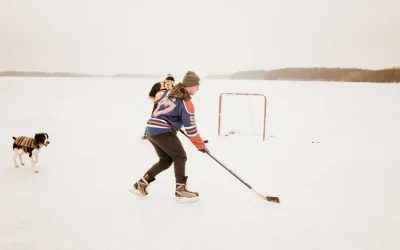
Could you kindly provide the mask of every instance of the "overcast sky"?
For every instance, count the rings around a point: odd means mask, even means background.
[[[400,0],[225,0],[141,0],[0,0],[0,70],[53,71],[62,71],[109,74],[120,73],[131,73],[184,74],[188,69],[196,71],[201,75],[207,74],[230,73],[241,70],[260,69],[272,69],[284,67],[344,67],[377,68],[400,66]]]

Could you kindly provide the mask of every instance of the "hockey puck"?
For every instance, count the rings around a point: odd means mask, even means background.
[[[207,143],[208,143],[208,140],[205,140],[202,142]]]

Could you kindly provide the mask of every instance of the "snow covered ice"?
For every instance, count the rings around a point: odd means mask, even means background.
[[[145,249],[204,250],[213,249],[335,250],[339,249],[386,250],[400,249],[400,203],[399,198],[400,180],[400,84],[215,80],[202,79],[199,92],[193,97],[200,134],[209,141],[208,146],[212,154],[262,194],[280,197],[281,204],[270,203],[261,199],[204,153],[199,152],[184,136],[180,135],[188,156],[187,168],[188,188],[200,193],[200,202],[188,204],[176,204],[174,200],[174,176],[172,168],[159,175],[149,188],[149,196],[144,198],[133,196],[128,190],[158,158],[149,142],[141,140],[152,105],[147,95],[153,83],[161,79],[97,78],[12,78],[2,77],[0,83],[0,250],[32,250]],[[267,141],[262,141],[261,136],[250,136],[237,133],[227,137],[217,137],[218,99],[221,92],[243,92],[262,93],[267,96]],[[12,136],[32,136],[39,131],[49,133],[51,144],[39,153],[38,174],[33,173],[26,154],[24,166],[14,169],[12,159]]]

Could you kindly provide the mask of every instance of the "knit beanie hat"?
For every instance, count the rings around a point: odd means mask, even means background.
[[[200,85],[199,83],[200,79],[195,72],[191,71],[188,71],[185,75],[183,79],[182,84],[185,87],[190,87]]]

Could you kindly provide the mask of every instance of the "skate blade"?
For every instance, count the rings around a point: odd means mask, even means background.
[[[176,204],[177,203],[191,203],[199,201],[199,196],[190,198],[184,197],[175,197]]]
[[[129,192],[136,195],[141,197],[145,197],[145,195],[144,195],[134,188],[130,189],[129,188]]]

